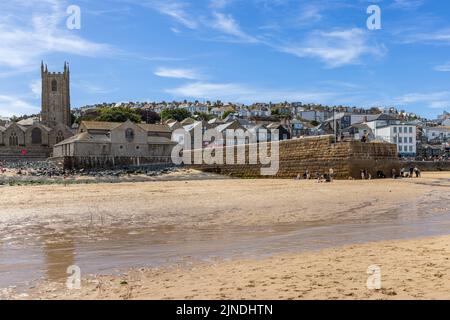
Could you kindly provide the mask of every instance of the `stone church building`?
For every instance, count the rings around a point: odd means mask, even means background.
[[[43,160],[49,157],[52,153],[54,145],[74,135],[71,129],[70,92],[70,72],[68,64],[64,63],[64,72],[49,72],[47,65],[41,64],[42,93],[41,118],[31,118],[16,122],[12,122],[5,126],[0,126],[0,160]]]
[[[78,168],[101,168],[118,166],[123,165],[152,165],[171,164],[171,153],[173,148],[176,143],[171,140],[171,130],[167,125],[157,124],[134,123],[129,120],[123,123],[90,121],[82,121],[76,135],[59,143],[54,146],[53,156],[52,160],[69,169]]]

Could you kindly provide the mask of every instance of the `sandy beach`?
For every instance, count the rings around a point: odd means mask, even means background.
[[[149,269],[133,269],[117,276],[100,276],[83,279],[81,290],[67,290],[64,285],[52,283],[47,284],[25,296],[20,296],[16,298],[47,299],[190,299],[238,299],[288,300],[309,299],[337,299],[341,300],[362,299],[450,299],[450,237],[443,237],[404,241],[391,241],[335,248],[312,253],[281,255],[262,260],[243,260],[209,263],[199,263],[186,267],[157,268]],[[381,290],[368,290],[367,285],[367,269],[374,264],[381,269]]]
[[[348,299],[449,298],[449,272],[450,178],[450,173],[425,173],[422,179],[355,181],[336,181],[330,184],[291,180],[188,179],[114,184],[21,186],[1,187],[0,240],[0,285],[2,298],[65,299],[203,299],[211,298],[232,299]],[[65,290],[66,270],[69,265],[80,265],[83,277],[81,290],[69,291]],[[367,268],[372,265],[381,267],[383,286],[381,290],[371,291],[366,288]]]

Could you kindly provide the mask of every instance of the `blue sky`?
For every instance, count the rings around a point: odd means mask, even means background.
[[[297,101],[366,107],[379,106],[394,106],[431,118],[450,108],[450,2],[438,0],[315,0],[109,0],[87,1],[39,0],[3,0],[0,5],[0,116],[36,113],[40,111],[40,61],[44,60],[52,71],[61,71],[64,61],[69,61],[72,73],[72,107],[105,102],[179,100],[217,100],[248,103],[257,102]],[[366,25],[368,6],[373,4],[381,8],[382,30],[369,30]],[[67,9],[72,4],[81,8],[81,30],[67,29]]]

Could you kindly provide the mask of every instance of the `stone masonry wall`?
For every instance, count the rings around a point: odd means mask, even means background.
[[[172,165],[171,157],[164,156],[156,157],[123,157],[101,156],[94,156],[76,157],[65,156],[61,157],[56,157],[49,159],[53,162],[65,169],[84,169],[82,168],[91,169],[93,168],[98,169],[106,169],[123,166],[130,166],[153,165]]]
[[[237,149],[244,147],[246,151],[245,164],[221,165],[194,164],[189,167],[205,171],[240,177],[259,178],[293,178],[303,174],[308,169],[313,177],[316,172],[328,173],[330,168],[333,168],[336,179],[347,179],[352,177],[357,179],[361,177],[360,170],[368,170],[375,179],[378,171],[382,171],[386,176],[390,176],[394,167],[398,172],[400,168],[395,145],[386,143],[363,143],[358,141],[333,143],[333,136],[324,136],[290,140],[279,142],[279,172],[274,176],[261,176],[261,164],[249,164],[249,146],[243,146],[235,147],[235,164],[237,159]],[[189,153],[192,160],[196,152],[197,156],[200,151],[196,150]],[[223,153],[225,159],[226,150],[233,147],[225,147]]]

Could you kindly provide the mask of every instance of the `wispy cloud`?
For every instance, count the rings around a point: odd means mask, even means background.
[[[439,65],[434,68],[435,71],[442,72],[450,72],[450,62],[448,62],[442,65]]]
[[[42,83],[41,79],[35,79],[37,80],[33,80],[30,85],[30,89],[32,93],[35,98],[40,98],[42,93],[41,94],[42,88]]]
[[[216,100],[217,99],[246,103],[250,103],[260,101],[303,101],[307,102],[320,101],[326,102],[335,101],[339,93],[333,92],[329,92],[309,91],[311,92],[292,90],[277,90],[265,88],[257,88],[245,84],[231,83],[221,83],[195,82],[171,89],[166,91],[173,96],[180,97]]]
[[[409,9],[415,9],[423,5],[424,4],[424,0],[393,0],[393,2],[391,5],[392,8]]]
[[[39,112],[39,108],[25,101],[18,97],[9,95],[0,95],[0,115],[9,117],[20,113],[25,114],[33,114]]]
[[[416,30],[413,32],[409,33],[404,36],[404,43],[414,43],[437,44],[450,44],[450,28],[445,28],[443,29],[435,30],[427,32],[421,32]]]
[[[234,0],[211,0],[209,6],[214,9],[222,9],[226,7],[231,4]]]
[[[278,50],[295,55],[299,57],[306,57],[317,58],[325,62],[328,66],[333,68],[345,65],[359,63],[362,56],[366,55],[381,56],[385,53],[386,49],[382,46],[377,45],[373,43],[369,44],[366,32],[360,28],[349,29],[330,31],[316,31],[309,35],[308,40],[297,43],[292,43],[279,46]]]
[[[211,24],[211,27],[223,33],[224,34],[232,37],[231,40],[242,42],[251,43],[256,43],[261,42],[257,38],[250,35],[243,31],[240,26],[237,22],[232,16],[217,12],[213,12],[213,20]]]
[[[397,98],[396,102],[401,105],[418,104],[418,103],[422,104],[426,107],[435,109],[439,109],[448,108],[450,105],[450,91],[438,91],[440,92],[420,93],[409,93]]]
[[[66,29],[64,25],[65,10],[64,1],[54,1],[50,0],[38,1],[32,0],[28,1],[16,0],[12,0],[5,3],[0,4],[0,11],[9,13],[0,17],[0,66],[5,66],[11,68],[23,68],[31,64],[35,65],[37,60],[44,55],[57,52],[86,56],[96,56],[100,54],[106,54],[113,51],[112,47],[106,44],[98,43],[87,40]]]
[[[155,10],[159,12],[164,15],[168,16],[172,18],[179,23],[186,27],[190,29],[195,29],[198,27],[198,23],[195,18],[195,14],[190,14],[187,10],[189,6],[186,2],[171,1],[159,0],[141,0],[137,1],[133,0],[131,2],[142,5]]]
[[[161,67],[156,70],[154,74],[160,77],[174,78],[181,79],[199,80],[203,78],[203,76],[197,71],[193,69],[187,69],[167,68]]]

